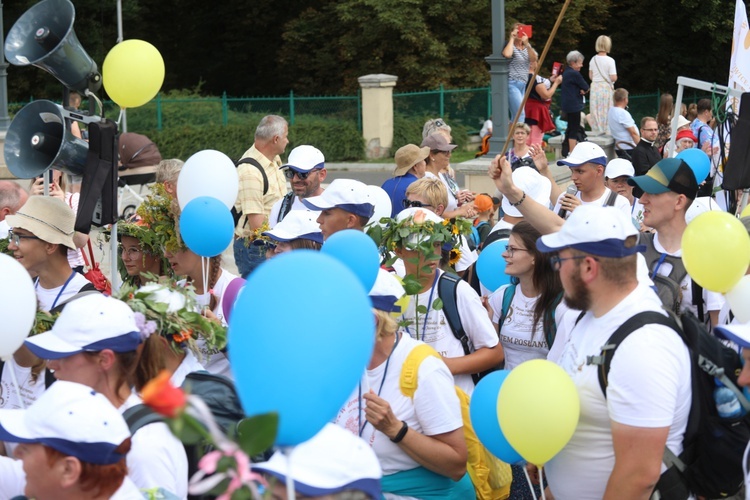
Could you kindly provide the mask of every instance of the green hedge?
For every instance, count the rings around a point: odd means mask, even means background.
[[[393,153],[401,147],[407,144],[421,144],[422,138],[422,130],[426,121],[432,117],[427,116],[419,117],[402,115],[404,114],[394,114],[394,133],[392,151]],[[460,150],[464,150],[468,142],[469,134],[469,128],[459,124],[451,125],[451,133],[454,143],[458,145]],[[450,117],[446,117],[446,121],[450,124]]]

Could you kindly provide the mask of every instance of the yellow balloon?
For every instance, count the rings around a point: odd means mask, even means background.
[[[750,216],[750,204],[748,204],[743,210],[741,213],[741,217],[746,217]]]
[[[577,390],[571,378],[561,367],[547,360],[535,359],[523,363],[513,369],[501,386],[497,403],[498,418],[503,434],[512,447],[528,462],[541,467],[557,454],[568,442],[574,433],[579,419],[580,405]]]
[[[687,227],[682,238],[682,259],[688,273],[699,285],[708,290],[725,293],[732,289],[745,274],[750,264],[750,236],[742,223],[735,217],[729,213],[717,211],[710,211],[697,216]]]
[[[400,299],[396,301],[396,305],[401,307],[400,312],[390,312],[391,316],[399,320],[403,314],[407,311],[410,302],[411,296],[404,294]],[[394,274],[399,283],[403,285],[403,279],[399,276]]]
[[[144,105],[155,97],[163,84],[165,73],[165,68],[163,58],[157,49],[147,41],[133,39],[124,41],[114,46],[107,55],[103,63],[102,72],[103,84],[109,97],[122,108],[132,108]]]

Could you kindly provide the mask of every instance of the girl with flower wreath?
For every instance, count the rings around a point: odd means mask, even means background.
[[[126,221],[120,221],[117,226],[117,234],[119,242],[118,270],[124,283],[139,286],[148,282],[147,275],[171,277],[172,273],[171,266],[160,248],[160,239],[145,223],[139,216],[137,215]],[[109,239],[109,233],[105,236]]]

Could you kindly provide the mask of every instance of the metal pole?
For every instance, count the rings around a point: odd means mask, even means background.
[[[7,72],[8,64],[5,59],[4,52],[4,41],[3,20],[3,5],[2,0],[0,0],[0,133],[7,131],[11,121],[9,117],[8,110],[7,81]]]
[[[123,35],[122,12],[122,0],[117,0],[116,4],[117,8],[117,26],[118,34],[116,42],[119,43],[123,41]],[[122,116],[120,122],[120,128],[122,132],[127,132],[127,110],[123,108],[122,112]]]
[[[509,105],[508,100],[508,71],[509,60],[502,56],[502,49],[505,42],[505,9],[504,0],[491,0],[492,54],[485,59],[490,66],[490,88],[492,107],[493,134],[490,139],[488,156],[492,157],[498,154],[504,149],[508,128]]]

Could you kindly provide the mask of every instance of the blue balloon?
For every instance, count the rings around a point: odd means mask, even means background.
[[[228,331],[228,353],[237,390],[245,412],[249,416],[275,412],[279,414],[279,428],[275,443],[279,446],[293,446],[308,440],[333,419],[357,386],[371,357],[375,339],[374,323],[370,299],[356,276],[343,264],[331,256],[308,250],[297,250],[276,256],[258,267],[249,277],[233,308]]]
[[[205,196],[193,199],[185,206],[180,216],[180,233],[183,240],[189,249],[198,255],[205,257],[212,257],[218,255],[224,251],[232,241],[234,230],[234,222],[231,213],[224,203],[215,198]]]
[[[505,274],[506,261],[501,255],[505,250],[508,243],[508,239],[501,239],[491,244],[483,249],[478,258],[476,264],[476,272],[481,284],[488,289],[493,292],[505,284],[509,284],[511,277]]]
[[[327,238],[320,251],[337,259],[349,267],[360,280],[365,290],[369,291],[374,284],[378,274],[380,258],[377,246],[371,238],[361,231],[347,229],[333,234]]]
[[[497,406],[500,389],[510,371],[506,370],[500,370],[491,373],[482,378],[475,388],[470,403],[470,419],[475,432],[480,441],[491,453],[504,462],[511,464],[521,464],[525,462],[523,458],[513,448],[504,436],[499,423]]]
[[[702,183],[708,176],[710,172],[710,159],[706,153],[700,149],[696,148],[692,148],[681,151],[676,157],[676,158],[683,160],[693,171],[698,184]]]

